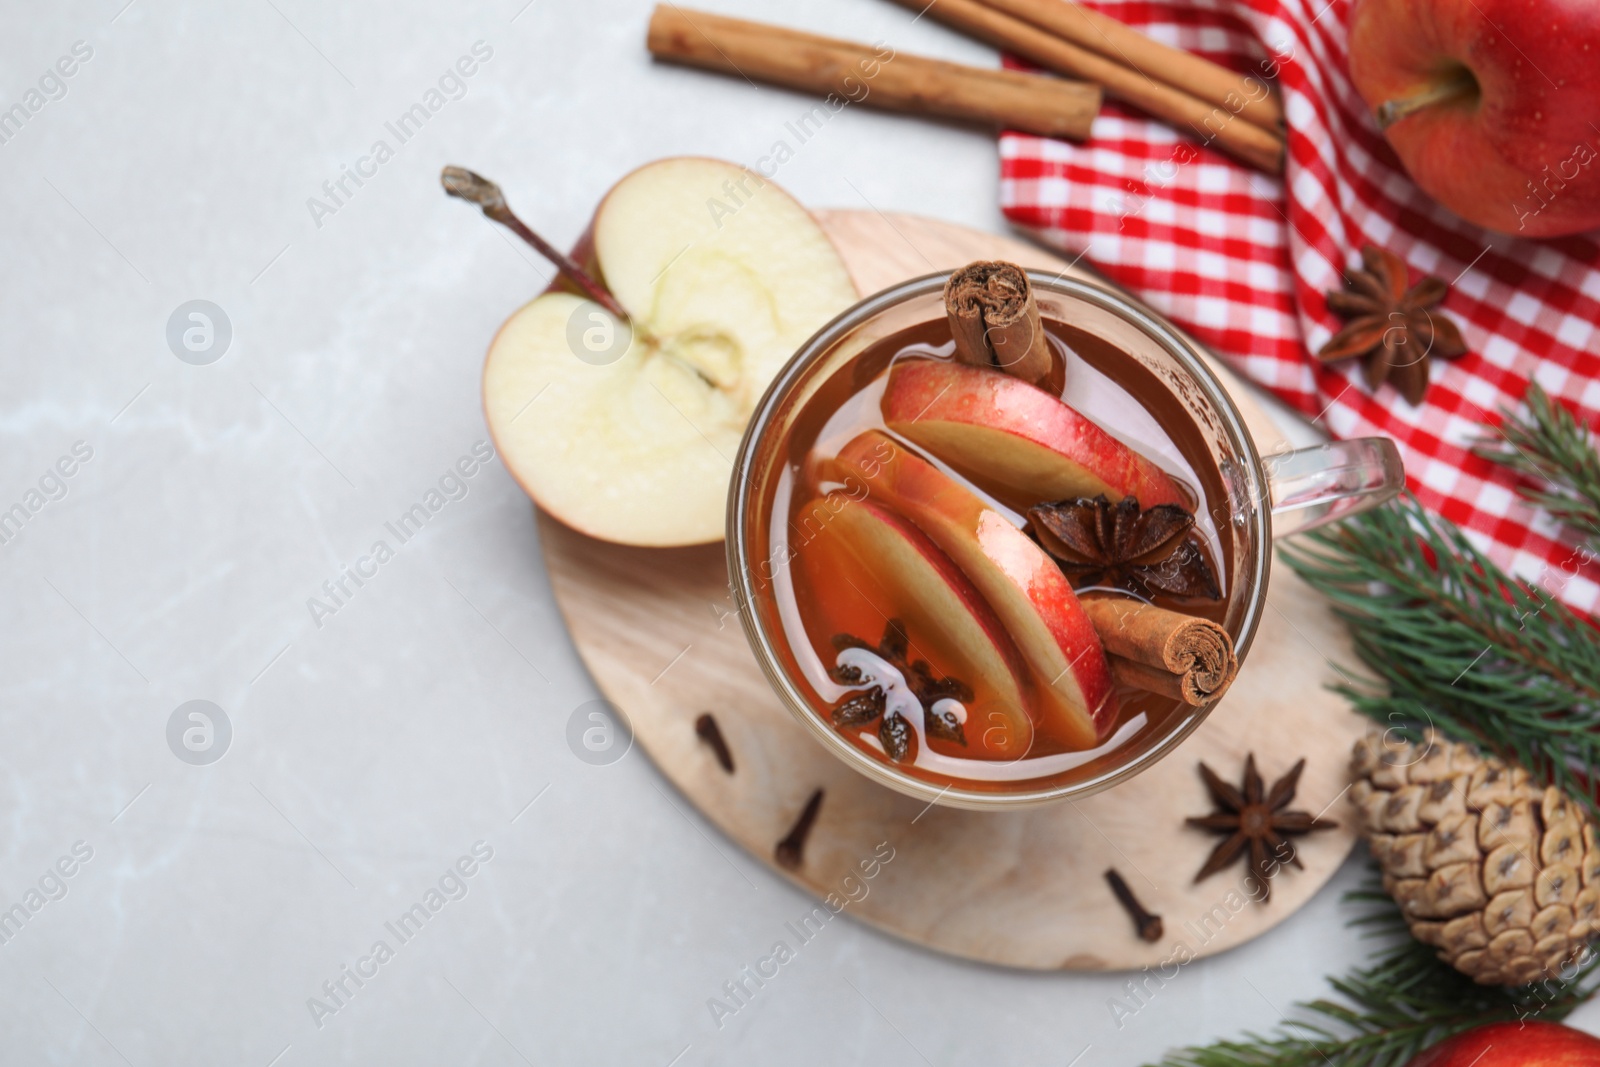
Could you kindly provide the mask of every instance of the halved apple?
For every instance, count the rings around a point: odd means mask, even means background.
[[[996,482],[1031,503],[1103,495],[1113,502],[1133,495],[1145,509],[1164,503],[1190,508],[1193,502],[1163,470],[1055,396],[1019,378],[993,370],[934,360],[916,359],[898,362],[891,372],[881,407],[887,427],[977,480]]]
[[[490,346],[482,388],[489,430],[510,473],[538,504],[565,523],[592,536],[628,544],[665,546],[714,542],[722,537],[731,463],[750,415],[770,380],[804,340],[858,296],[832,243],[806,210],[777,186],[734,164],[703,158],[672,158],[645,165],[622,179],[601,201],[590,229],[591,265],[631,319],[619,323],[596,303],[560,290],[542,294],[506,321]]]
[[[1115,723],[1117,706],[1110,669],[1097,633],[1063,573],[1035,543],[1001,514],[952,478],[882,433],[870,430],[853,439],[841,451],[837,461],[866,480],[871,495],[907,517],[960,567],[995,611],[1028,665],[1038,694],[1039,732],[1072,749],[1086,749],[1103,739]]]
[[[883,507],[834,492],[806,511],[823,519],[813,538],[797,548],[805,574],[816,587],[811,595],[820,600],[871,598],[863,615],[871,619],[872,630],[860,635],[874,641],[889,617],[903,620],[911,645],[911,659],[927,659],[937,672],[958,678],[980,695],[968,710],[965,747],[950,743],[946,753],[974,758],[1012,760],[1026,755],[1033,743],[1034,729],[1023,687],[1028,671],[1017,649],[991,607],[955,563],[912,523]]]

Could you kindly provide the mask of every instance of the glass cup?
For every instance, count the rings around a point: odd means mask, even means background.
[[[873,780],[924,801],[977,810],[1002,810],[1091,794],[1134,776],[1170,752],[1198,727],[1216,704],[1185,708],[1067,778],[943,785],[916,777],[859,749],[829,725],[826,708],[814,708],[786,643],[771,590],[787,541],[773,539],[774,502],[790,472],[784,445],[795,418],[819,387],[871,344],[913,326],[945,318],[943,294],[947,273],[913,279],[867,298],[833,320],[805,343],[774,380],[754,413],[735,462],[729,501],[726,544],[730,577],[746,635],[762,669],[786,706],[830,752]],[[1218,535],[1232,540],[1225,625],[1242,665],[1259,624],[1268,591],[1272,539],[1370,508],[1394,497],[1404,486],[1404,471],[1394,443],[1383,437],[1331,442],[1262,459],[1236,406],[1197,348],[1169,324],[1117,292],[1095,283],[1028,271],[1044,319],[1068,324],[1106,341],[1146,367],[1192,421],[1221,474],[1227,514],[1217,516]]]

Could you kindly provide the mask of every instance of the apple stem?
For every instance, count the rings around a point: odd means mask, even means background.
[[[1385,130],[1396,122],[1424,108],[1474,94],[1479,90],[1477,79],[1464,67],[1414,95],[1384,102],[1375,109],[1374,115],[1380,130]]]
[[[448,194],[479,206],[487,217],[509,228],[548,260],[581,289],[620,321],[629,322],[628,315],[610,292],[567,255],[551,245],[525,224],[511,211],[499,185],[465,168],[446,165],[441,172],[441,183]]]

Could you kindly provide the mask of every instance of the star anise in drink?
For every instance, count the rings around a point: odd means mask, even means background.
[[[1160,592],[1178,596],[1220,599],[1220,589],[1193,530],[1194,515],[1178,505],[1162,504],[1143,510],[1135,498],[1125,497],[1113,506],[1104,496],[1037,505],[1027,513],[1038,542],[1053,556],[1075,587],[1102,585],[1120,587],[1137,593]]]
[[[1359,357],[1364,360],[1364,378],[1374,392],[1387,380],[1413,405],[1420,403],[1427,391],[1429,357],[1454,358],[1468,351],[1458,327],[1436,307],[1449,292],[1445,281],[1428,276],[1411,286],[1405,262],[1391,252],[1368,245],[1360,251],[1364,268],[1347,275],[1347,289],[1326,292],[1327,307],[1346,320],[1344,327],[1319,349],[1317,355],[1325,364]]]
[[[1194,879],[1196,883],[1226,867],[1242,854],[1247,854],[1247,864],[1258,885],[1263,904],[1270,898],[1270,879],[1285,863],[1301,867],[1289,836],[1334,828],[1338,825],[1302,811],[1286,810],[1293,798],[1306,760],[1300,759],[1291,770],[1267,790],[1251,755],[1247,757],[1240,788],[1223,781],[1202,761],[1199,771],[1218,810],[1211,815],[1187,818],[1188,825],[1228,835],[1216,847]]]

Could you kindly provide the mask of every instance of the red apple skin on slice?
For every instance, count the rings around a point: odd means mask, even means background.
[[[990,604],[1021,652],[1036,685],[1039,732],[1074,750],[1089,749],[1104,739],[1115,725],[1118,709],[1111,672],[1097,633],[1063,573],[1035,543],[1001,514],[951,477],[880,432],[868,431],[851,440],[839,453],[839,462],[866,480],[870,498],[886,504],[908,518],[953,559]]]
[[[911,659],[929,659],[937,674],[949,670],[977,692],[979,699],[969,706],[964,745],[933,741],[947,756],[1014,761],[1026,755],[1033,743],[1034,729],[1023,687],[1028,676],[1026,664],[995,613],[958,566],[912,523],[885,508],[835,492],[802,512],[824,517],[814,543],[797,549],[808,557],[806,570],[814,583],[848,581],[855,593],[881,589],[886,600],[869,606],[874,629],[859,635],[873,641],[882,633],[884,618],[900,617],[907,627]],[[850,556],[866,579],[850,580],[849,570],[839,566],[840,555]],[[836,594],[820,589],[815,595],[831,597]]]
[[[951,362],[916,359],[901,361],[892,369],[881,405],[887,427],[980,481],[995,481],[1033,503],[1102,495],[1114,502],[1131,495],[1145,508],[1168,503],[1188,508],[1193,504],[1180,486],[1159,467],[1058,398],[1012,375]]]

